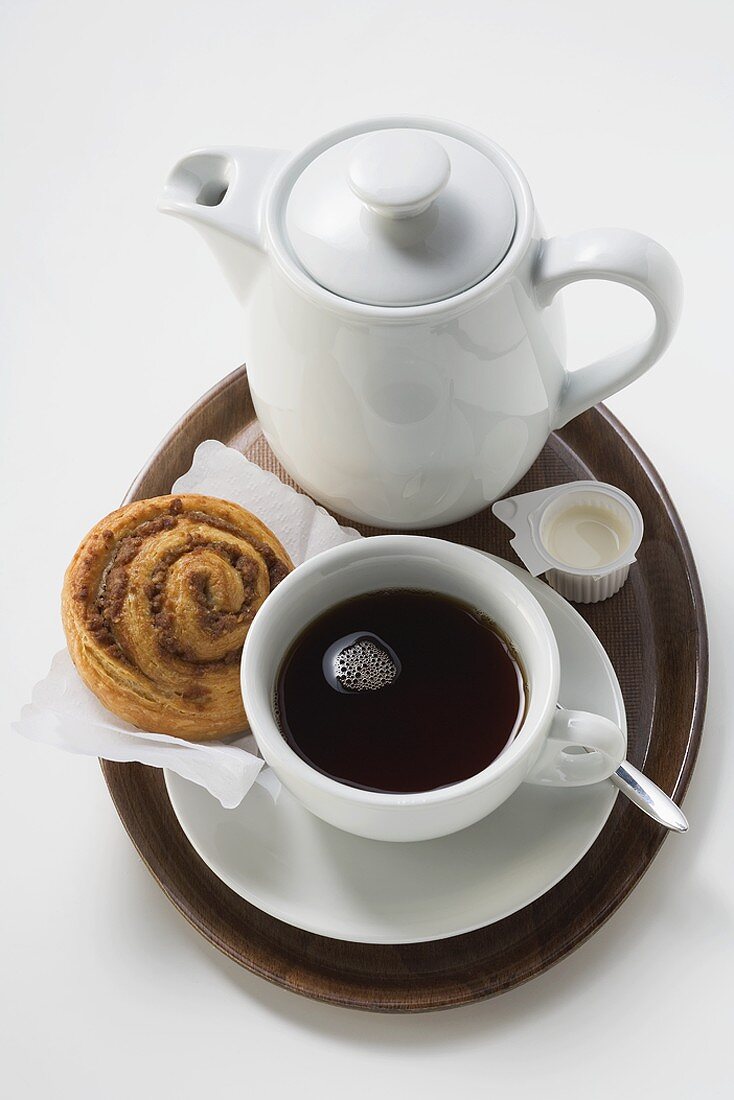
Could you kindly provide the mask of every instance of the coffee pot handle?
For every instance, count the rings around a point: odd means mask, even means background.
[[[672,339],[680,316],[682,301],[682,281],[679,269],[670,254],[654,240],[634,231],[618,229],[595,229],[564,237],[551,238],[542,242],[534,273],[537,303],[542,307],[548,306],[560,290],[571,283],[587,279],[612,281],[632,287],[644,295],[653,307],[655,318],[652,332],[642,341],[577,370],[567,373],[553,424],[554,428],[561,427],[577,415],[623,388],[643,374],[660,358]]]
[[[604,717],[587,712],[559,708],[554,716],[553,723],[540,754],[525,781],[533,784],[552,786],[582,786],[606,780],[615,772],[624,759],[626,748],[626,736],[615,723]]]

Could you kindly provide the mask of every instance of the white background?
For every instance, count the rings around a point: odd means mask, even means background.
[[[734,633],[732,606],[732,191],[732,7],[726,2],[519,0],[268,0],[123,0],[2,0],[0,7],[1,148],[0,253],[2,360],[2,701],[4,730],[62,642],[58,602],[63,570],[84,531],[119,502],[136,472],[178,415],[240,360],[239,312],[203,244],[188,227],[155,213],[156,196],[171,164],[190,148],[218,142],[297,147],[334,126],[372,114],[410,112],[450,117],[477,128],[502,144],[524,168],[550,233],[608,224],[639,228],[663,242],[681,263],[687,291],[684,319],[671,350],[649,375],[609,403],[658,465],[688,529],[707,598],[712,648],[710,704],[704,743],[686,806],[692,831],[669,839],[641,885],[609,923],[572,957],[525,987],[480,1006],[415,1018],[377,1017],[320,1006],[279,990],[232,965],[189,928],[148,876],[118,822],[96,764],[5,736],[0,799],[3,901],[0,905],[0,1086],[9,1097],[304,1096],[339,1097],[476,1095],[684,1097],[729,1095],[734,898],[731,813],[734,767],[729,679]],[[630,291],[595,285],[566,293],[573,365],[641,331],[648,318]]]

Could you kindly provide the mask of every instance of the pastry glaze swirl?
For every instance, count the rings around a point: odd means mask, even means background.
[[[244,640],[254,615],[269,592],[294,566],[274,534],[255,516],[234,503],[207,496],[192,494],[159,497],[127,504],[100,521],[83,540],[66,572],[62,596],[62,617],[71,656],[83,681],[109,710],[142,729],[197,741],[212,740],[248,729],[240,688],[239,663]]]

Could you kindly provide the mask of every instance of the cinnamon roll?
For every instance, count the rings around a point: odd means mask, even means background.
[[[239,667],[241,650],[252,619],[265,597],[294,566],[279,541],[259,519],[238,505],[216,498],[194,494],[159,497],[127,504],[100,521],[83,540],[66,572],[62,596],[62,617],[71,656],[82,679],[106,707],[120,717],[145,730],[173,735],[192,741],[212,740],[248,729],[240,688]]]

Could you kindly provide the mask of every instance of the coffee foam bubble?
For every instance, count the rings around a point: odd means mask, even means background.
[[[390,647],[375,635],[365,634],[355,634],[340,639],[326,650],[322,663],[324,675],[333,688],[343,692],[380,691],[394,681],[400,673],[400,662]]]

